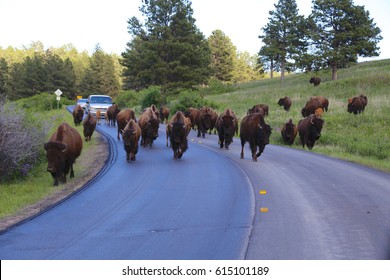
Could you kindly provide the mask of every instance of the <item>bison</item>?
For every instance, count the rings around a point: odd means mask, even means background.
[[[90,141],[91,139],[91,137],[96,127],[96,120],[90,112],[83,122],[83,132],[85,140],[86,141]]]
[[[172,149],[174,154],[173,159],[180,159],[188,148],[188,142],[187,138],[189,130],[190,123],[188,121],[190,120],[179,110],[171,119],[167,127],[167,135],[169,134],[170,141],[170,145]]]
[[[80,125],[81,121],[82,122],[84,114],[84,112],[83,108],[79,105],[78,105],[74,108],[73,113],[74,124],[77,126]]]
[[[264,117],[265,116],[268,116],[269,110],[269,106],[264,104],[256,104],[258,105],[254,105],[251,109],[248,109],[247,114],[248,115],[255,113],[262,113]]]
[[[269,138],[271,134],[272,130],[270,125],[266,124],[264,120],[264,116],[260,113],[254,113],[244,117],[244,118],[241,122],[240,128],[241,152],[241,159],[245,158],[244,157],[244,146],[246,142],[250,142],[249,143],[252,153],[252,158],[254,162],[257,162],[257,158],[261,155],[264,150],[266,145],[269,144]],[[257,153],[257,146],[259,150]]]
[[[168,107],[166,106],[161,106],[160,109],[160,116],[161,124],[162,124],[165,122],[163,121],[168,122],[169,118],[169,115],[170,111]]]
[[[191,122],[192,128],[195,129],[195,127],[198,123],[199,122],[198,117],[199,115],[198,110],[192,107],[191,107],[186,111],[184,113],[185,117],[189,118]]]
[[[133,110],[129,109],[126,109],[121,111],[116,115],[117,127],[118,131],[117,135],[117,139],[120,140],[120,135],[126,126],[128,122],[132,119],[136,121],[135,113]],[[122,137],[123,139],[123,136]]]
[[[144,147],[150,146],[148,147],[152,148],[153,142],[159,136],[158,133],[159,125],[160,121],[152,107],[150,107],[145,110],[144,111],[141,115],[138,122],[141,128],[142,133],[141,134],[141,146]]]
[[[219,143],[221,150],[224,146],[227,151],[229,149],[229,145],[233,142],[233,138],[236,133],[238,133],[238,120],[235,114],[232,110],[228,108],[218,118],[216,122],[216,128],[218,132],[219,139]]]
[[[302,108],[301,112],[303,117],[306,117],[312,114],[314,114],[317,108],[321,108],[326,111],[328,111],[329,102],[327,98],[320,96],[314,96],[316,97],[311,97],[310,99],[306,104],[304,108]]]
[[[74,177],[73,165],[75,161],[80,155],[82,150],[83,144],[81,136],[77,130],[73,128],[68,124],[64,122],[57,129],[52,135],[47,143],[44,144],[44,148],[46,152],[46,156],[48,161],[47,171],[51,173],[51,174],[54,179],[54,186],[58,186],[58,181],[60,180],[64,183],[66,183],[66,177],[70,170],[70,178]]]
[[[316,141],[320,138],[321,134],[321,132],[324,122],[324,120],[318,117],[314,114],[311,114],[311,115],[299,121],[298,126],[298,130],[302,147],[305,148],[305,144],[311,151]]]
[[[289,144],[290,146],[294,143],[298,130],[297,126],[293,124],[292,119],[288,119],[290,120],[286,123],[284,125],[281,130],[282,140],[283,138],[284,143]]]
[[[214,129],[215,124],[216,120],[216,113],[211,107],[207,107],[205,106],[198,110],[198,114],[197,123],[196,122],[198,129],[197,137],[203,136],[201,137],[205,139],[205,135],[208,130],[210,130]]]
[[[115,126],[116,121],[116,117],[120,110],[117,104],[114,104],[109,107],[108,108],[106,114],[108,120],[108,124],[110,125],[114,125]]]
[[[96,116],[97,124],[99,124],[100,126],[101,122],[101,111],[99,108],[96,112]]]
[[[365,108],[366,107],[368,103],[368,99],[366,96],[362,95],[361,95],[359,96],[358,96],[351,98],[348,99],[348,108],[347,108],[349,113],[359,114],[364,112]]]
[[[122,131],[122,136],[124,144],[124,148],[126,152],[126,160],[129,161],[135,161],[136,159],[136,155],[138,151],[138,147],[139,139],[141,135],[141,130],[140,126],[136,123],[134,119],[130,119],[130,120]]]
[[[311,77],[309,81],[309,83],[315,85],[313,86],[318,86],[321,82],[321,78],[319,77]]]
[[[289,111],[290,108],[292,103],[291,98],[286,96],[287,97],[281,98],[279,99],[278,104],[279,106],[283,106],[283,107],[285,111]]]

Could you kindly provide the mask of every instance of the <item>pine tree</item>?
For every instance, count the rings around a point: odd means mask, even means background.
[[[270,15],[269,22],[266,26],[262,28],[263,34],[259,36],[265,45],[259,52],[260,56],[264,57],[271,65],[272,70],[276,65],[280,66],[281,74],[281,80],[284,81],[285,71],[294,63],[299,60],[299,57],[305,49],[306,42],[304,40],[302,32],[303,32],[304,17],[298,15],[298,8],[295,0],[279,0],[277,4],[274,5],[275,10],[269,12]]]
[[[345,67],[350,63],[357,62],[358,57],[370,57],[379,55],[377,43],[383,38],[380,35],[381,31],[376,25],[370,17],[369,12],[364,10],[364,6],[354,6],[352,0],[313,0],[313,10],[309,20],[312,22],[312,30],[311,35],[315,49],[314,54],[328,66],[332,69],[332,80],[337,80],[337,69]]]
[[[233,44],[229,37],[224,34],[221,30],[216,30],[209,36],[208,40],[211,51],[212,57],[211,62],[212,72],[212,76],[221,81],[231,82],[233,77],[234,65],[236,54],[236,48]]]
[[[161,86],[163,93],[171,92],[175,92],[207,82],[210,72],[209,66],[211,57],[209,47],[206,39],[196,26],[190,1],[186,0],[142,0],[143,5],[140,10],[145,18],[145,23],[143,24],[135,17],[129,19],[128,24],[129,33],[133,36],[131,41],[127,45],[127,50],[122,55],[122,64],[125,68],[124,73],[125,80],[124,87],[138,90],[153,85]]]

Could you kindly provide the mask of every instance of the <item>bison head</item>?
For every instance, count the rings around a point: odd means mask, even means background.
[[[319,118],[314,115],[310,119],[310,126],[311,126],[310,130],[311,138],[317,140],[319,139],[321,135],[321,131],[323,126],[324,120],[320,118]]]
[[[55,179],[54,183],[54,187],[58,185],[58,181],[59,177],[62,181],[64,179],[63,175],[65,171],[65,153],[67,149],[67,145],[59,142],[48,142],[44,144],[44,148],[46,151],[46,155],[48,162],[47,171],[51,173],[52,177]]]

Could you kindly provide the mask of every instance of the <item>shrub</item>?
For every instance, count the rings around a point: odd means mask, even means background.
[[[209,106],[215,109],[219,108],[218,107],[216,103],[208,100],[204,99],[200,93],[196,91],[187,91],[180,93],[180,94],[176,102],[177,103],[172,104],[172,112],[182,111],[186,111],[189,107],[193,107],[198,109],[204,106]]]
[[[37,162],[43,154],[43,145],[46,136],[45,129],[40,127],[40,126],[30,122],[23,109],[18,108],[14,103],[10,103],[0,100],[0,181],[6,181],[12,177],[16,177],[26,175],[33,165],[33,164]]]
[[[141,98],[141,94],[137,92],[132,90],[128,90],[128,91],[121,92],[115,99],[115,103],[122,109],[123,108],[132,108],[137,106],[138,105],[139,105]]]
[[[148,88],[141,91],[140,94],[143,96],[141,100],[141,107],[144,108],[149,107],[153,104],[159,107],[164,104],[166,103],[166,97],[162,95],[160,87],[156,86],[152,86]]]

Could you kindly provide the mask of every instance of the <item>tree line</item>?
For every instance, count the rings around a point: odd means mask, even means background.
[[[379,29],[362,6],[355,6],[352,0],[312,0],[313,8],[312,13],[306,18],[298,14],[298,8],[295,0],[280,0],[274,5],[275,10],[269,12],[269,22],[262,28],[259,37],[264,43],[257,56],[239,52],[228,37],[220,30],[215,30],[207,39],[196,25],[190,0],[143,0],[140,9],[143,19],[133,17],[128,20],[128,32],[131,38],[121,56],[106,53],[97,45],[92,56],[85,52],[79,53],[71,44],[58,49],[52,48],[45,50],[40,42],[33,43],[30,48],[19,50],[10,47],[4,50],[0,48],[0,96],[5,96],[11,100],[30,96],[42,92],[53,92],[59,87],[69,99],[74,99],[76,95],[88,95],[92,93],[103,93],[116,97],[121,90],[131,89],[137,91],[153,86],[160,86],[162,96],[167,96],[209,84],[212,79],[230,84],[262,78],[266,69],[273,76],[274,71],[280,72],[283,81],[286,70],[290,72],[295,70],[314,71],[328,68],[332,70],[332,78],[337,80],[337,69],[344,67],[357,62],[358,57],[369,57],[379,55],[378,43],[382,38]]]

